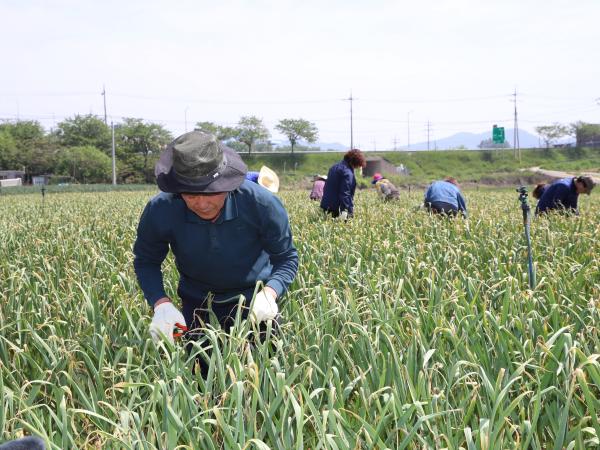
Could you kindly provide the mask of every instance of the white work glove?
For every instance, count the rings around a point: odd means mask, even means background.
[[[342,211],[339,216],[340,220],[348,221],[348,211]]]
[[[187,330],[185,320],[181,312],[170,302],[165,302],[155,308],[153,318],[149,328],[150,333],[154,342],[159,342],[163,334],[172,344],[174,341],[173,330],[177,324],[179,329]]]
[[[278,313],[278,308],[275,297],[271,293],[267,292],[264,289],[258,292],[251,307],[250,315],[250,319],[259,323],[263,321],[274,320]]]

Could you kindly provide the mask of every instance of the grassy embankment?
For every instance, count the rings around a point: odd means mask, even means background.
[[[453,176],[466,183],[475,183],[497,185],[510,185],[521,182],[532,183],[538,180],[545,180],[544,176],[520,170],[536,166],[550,170],[562,170],[569,171],[592,170],[600,168],[600,149],[582,148],[572,149],[530,149],[522,150],[521,164],[514,158],[512,149],[505,150],[459,151],[379,152],[366,154],[370,156],[382,156],[396,165],[404,164],[412,174],[406,177],[394,176],[389,177],[401,185],[421,185],[448,175]],[[299,186],[306,182],[308,176],[317,173],[325,173],[332,164],[341,159],[343,152],[328,152],[321,154],[264,154],[242,155],[251,170],[258,170],[262,164],[266,164],[278,173],[284,184]]]

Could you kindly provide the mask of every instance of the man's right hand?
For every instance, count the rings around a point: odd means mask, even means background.
[[[185,319],[179,310],[174,306],[172,302],[167,299],[160,299],[157,303],[154,309],[154,315],[151,323],[149,329],[152,339],[157,343],[163,336],[172,343],[174,343],[173,330],[176,324],[185,327],[187,326]]]

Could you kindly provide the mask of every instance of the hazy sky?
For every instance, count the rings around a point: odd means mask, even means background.
[[[275,139],[282,139],[273,128],[279,119],[300,117],[314,122],[320,130],[320,141],[350,144],[349,102],[341,100],[354,93],[354,144],[366,150],[389,148],[406,148],[409,117],[411,143],[427,140],[427,121],[432,141],[460,131],[484,132],[495,123],[512,129],[514,107],[511,94],[517,89],[519,127],[531,131],[538,125],[581,120],[600,123],[600,45],[600,0],[546,0],[298,1],[0,0],[0,119],[37,119],[48,129],[67,116],[91,113],[104,117],[102,87],[106,85],[108,117],[117,123],[122,117],[136,117],[161,123],[176,135],[204,120],[233,126],[242,114],[262,117]]]

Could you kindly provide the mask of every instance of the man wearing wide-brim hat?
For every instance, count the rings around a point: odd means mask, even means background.
[[[243,318],[249,316],[257,322],[274,319],[278,313],[277,299],[286,291],[296,274],[298,266],[297,252],[293,244],[287,213],[279,199],[263,188],[245,179],[247,168],[237,153],[223,145],[212,135],[194,131],[178,137],[165,150],[156,166],[157,183],[162,192],[149,201],[141,217],[133,251],[135,255],[134,266],[139,283],[149,304],[155,309],[150,331],[155,340],[162,335],[172,341],[175,325],[197,330],[208,318],[209,297],[211,308],[224,329],[228,329],[234,322],[240,295],[245,295],[248,307],[258,282],[264,283],[264,288],[258,292],[252,303],[252,310],[243,309]],[[182,313],[177,309],[164,289],[161,266],[170,248],[173,253],[180,278],[177,292],[182,302]]]

